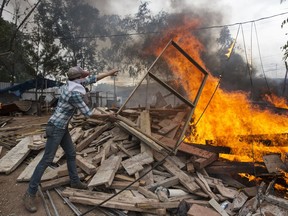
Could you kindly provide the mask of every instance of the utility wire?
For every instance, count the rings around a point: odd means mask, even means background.
[[[266,75],[264,71],[263,63],[261,54],[260,49],[258,35],[257,31],[256,24],[257,23],[253,22],[255,31],[256,38],[258,51],[260,60],[260,63],[262,71],[267,87],[268,90],[271,95],[271,91],[269,86],[268,81],[266,77]]]
[[[248,72],[250,80],[251,87],[251,91],[253,95],[253,84],[251,67],[250,67],[248,59],[247,50],[246,46],[244,33],[242,24],[240,24],[241,28],[242,35],[243,41],[244,51],[246,60],[246,64],[247,68],[246,68]]]
[[[209,100],[207,104],[202,112],[200,116],[194,125],[195,126],[197,125],[203,116],[211,102],[214,97],[217,90],[220,85],[221,80],[224,74],[224,72],[223,70],[219,76],[219,80]],[[231,47],[230,54],[227,59],[228,62],[229,60],[231,55],[232,55],[234,48],[235,47],[238,36],[239,35],[240,25],[239,25],[235,39],[232,43]]]
[[[141,32],[127,33],[119,34],[103,35],[87,36],[83,36],[65,37],[57,37],[60,39],[78,39],[101,38],[119,37],[132,36],[142,35],[153,34],[159,34],[164,32],[162,31],[154,31],[152,32]],[[275,14],[275,15],[268,16],[253,20],[243,22],[239,22],[231,24],[217,25],[202,27],[192,29],[188,28],[187,30],[195,31],[199,30],[214,29],[226,27],[229,27],[238,25],[242,25],[250,23],[252,23],[264,20],[269,19],[280,16],[288,14],[288,12],[284,12],[284,13]]]

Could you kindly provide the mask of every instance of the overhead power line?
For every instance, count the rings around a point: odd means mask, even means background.
[[[93,38],[104,38],[117,37],[136,36],[140,35],[157,34],[164,33],[161,31],[155,31],[151,32],[139,32],[118,34],[104,35],[85,36],[81,36],[65,37],[57,37],[60,39],[83,39],[88,38],[86,39]],[[241,22],[238,22],[230,24],[217,25],[201,27],[193,29],[188,29],[194,31],[199,30],[214,29],[228,27],[239,25],[243,25],[245,24],[258,22],[264,20],[271,19],[276,17],[281,16],[288,14],[288,12],[285,12],[281,13],[273,15],[260,18],[253,20]]]

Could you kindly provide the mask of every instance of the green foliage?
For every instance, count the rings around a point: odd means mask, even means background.
[[[147,56],[146,48],[147,44],[152,36],[146,32],[157,32],[166,27],[166,18],[167,14],[163,12],[153,15],[148,7],[148,2],[142,2],[136,14],[123,17],[116,15],[108,15],[100,16],[98,9],[91,6],[82,1],[74,0],[42,0],[35,11],[34,16],[34,22],[30,24],[27,28],[29,30],[28,34],[18,33],[13,47],[19,51],[19,55],[15,52],[6,57],[7,61],[15,61],[15,68],[25,69],[25,74],[31,76],[41,75],[45,76],[49,74],[57,76],[66,72],[70,66],[79,65],[90,70],[95,69],[99,71],[117,67],[125,71],[132,77],[136,78],[139,74],[151,61],[155,59],[151,53]],[[17,26],[7,29],[1,29],[0,34],[4,36],[1,39],[6,47],[2,47],[1,51],[9,49],[9,40]],[[5,67],[9,67],[11,63],[1,64],[1,70]],[[25,61],[25,66],[19,66],[21,61]],[[22,46],[17,45],[21,40]],[[11,32],[8,34],[3,32]],[[23,59],[19,59],[22,55]]]
[[[0,59],[0,71],[1,81],[6,82],[20,82],[25,80],[30,77],[34,70],[30,64],[29,57],[30,47],[26,40],[28,40],[27,36],[20,32],[17,32],[16,36],[11,45],[11,40],[17,28],[13,23],[4,20],[0,17],[0,54],[1,52]]]

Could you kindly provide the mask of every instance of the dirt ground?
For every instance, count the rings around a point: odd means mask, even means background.
[[[29,182],[17,182],[16,180],[17,178],[25,168],[29,162],[29,158],[31,159],[35,156],[35,152],[32,151],[20,165],[11,174],[6,174],[0,173],[0,216],[27,216],[31,215],[36,216],[41,216],[48,215],[45,210],[42,198],[38,192],[36,197],[38,209],[36,213],[32,214],[26,211],[23,205],[22,201],[22,197],[26,190]],[[42,117],[32,116],[14,117],[12,121],[4,127],[26,126],[16,132],[24,134],[35,131],[35,130],[44,129],[48,119],[51,115],[40,116]],[[58,212],[58,215],[63,216],[71,216],[75,215],[73,212],[58,194],[54,190],[50,190],[50,194],[52,198]],[[87,205],[79,205],[75,204],[82,213],[85,212],[92,207]],[[86,215],[89,216],[98,215],[100,216],[105,214],[94,210]],[[3,147],[0,157],[1,158],[5,155],[8,150]],[[53,210],[52,206],[49,205],[49,209],[51,213],[51,216],[56,215]],[[34,127],[30,127],[34,124],[38,125]],[[44,124],[42,126],[39,124]]]

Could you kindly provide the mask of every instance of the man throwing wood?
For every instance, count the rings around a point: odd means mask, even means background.
[[[76,165],[76,153],[75,148],[68,130],[68,123],[77,109],[85,116],[94,118],[101,117],[113,117],[109,115],[104,115],[100,116],[93,113],[85,103],[85,97],[86,91],[84,85],[92,84],[108,76],[115,76],[118,70],[114,69],[104,73],[89,76],[90,72],[83,70],[81,67],[77,66],[69,69],[67,75],[69,79],[66,84],[61,87],[61,94],[55,111],[48,121],[46,129],[46,134],[47,138],[44,155],[36,167],[30,181],[28,189],[23,197],[24,207],[30,212],[36,212],[37,208],[35,204],[35,197],[43,174],[46,168],[51,164],[53,160],[59,145],[63,148],[66,156],[67,164],[70,180],[70,186],[73,188],[84,189],[88,188],[86,184],[81,182],[78,175]]]

